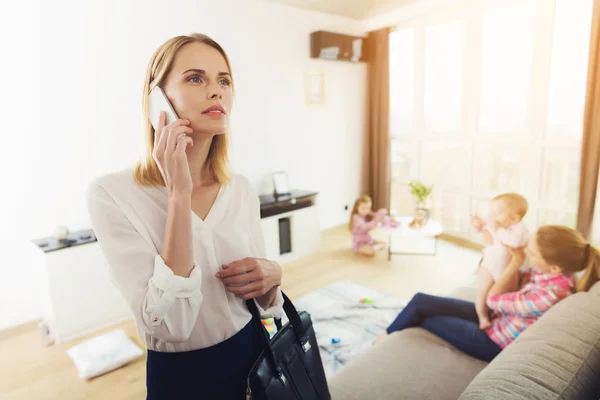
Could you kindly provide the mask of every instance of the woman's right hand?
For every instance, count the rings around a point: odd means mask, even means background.
[[[511,256],[511,261],[510,266],[514,267],[515,269],[519,269],[523,264],[524,263],[526,258],[525,247],[520,247],[516,248],[505,245],[504,246],[509,252]]]
[[[193,146],[193,141],[190,137],[185,135],[193,132],[189,120],[177,119],[170,124],[165,126],[166,116],[165,112],[161,110],[158,126],[155,132],[155,139],[153,153],[153,158],[156,162],[163,178],[169,194],[176,193],[178,194],[191,195],[192,189],[192,181],[186,154],[186,150],[188,146]]]

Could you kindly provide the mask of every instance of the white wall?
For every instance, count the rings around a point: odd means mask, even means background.
[[[280,6],[257,0],[203,1],[199,0],[151,1],[69,1],[43,2],[40,8],[39,35],[40,57],[47,71],[39,87],[39,110],[32,148],[34,162],[29,183],[34,218],[26,231],[35,236],[51,233],[59,223],[73,228],[89,226],[83,199],[84,188],[93,176],[129,166],[135,161],[141,146],[141,87],[148,59],[159,44],[171,36],[197,31],[209,34],[222,44],[231,57],[237,96],[232,118],[233,133],[232,164],[240,172],[246,175],[262,190],[271,191],[269,175],[273,170],[286,169],[294,187],[321,191],[322,228],[340,224],[345,218],[343,207],[358,194],[360,170],[361,139],[365,123],[365,65],[316,61],[309,59],[309,32],[323,28],[353,34],[361,34],[359,22]],[[323,69],[326,75],[327,103],[324,107],[307,107],[305,100],[305,75],[309,69]],[[38,201],[41,194],[46,196],[43,202]]]
[[[309,33],[320,29],[363,35],[361,22],[277,5],[261,0],[127,0],[56,0],[51,2],[37,0],[37,13],[30,7],[34,2],[21,3],[19,10],[4,14],[2,44],[14,61],[0,67],[10,94],[0,105],[15,116],[1,134],[10,138],[3,149],[0,166],[4,188],[0,203],[3,221],[0,225],[0,241],[3,255],[11,254],[13,261],[0,264],[0,304],[11,302],[27,312],[10,316],[0,307],[0,328],[28,320],[36,306],[31,296],[34,278],[30,264],[6,239],[21,242],[52,234],[60,224],[73,230],[90,227],[83,193],[94,176],[132,166],[142,149],[141,89],[147,63],[154,50],[171,36],[193,32],[208,33],[224,46],[231,58],[236,86],[236,101],[232,117],[233,139],[231,158],[234,168],[249,177],[260,191],[271,191],[270,172],[277,170],[287,170],[293,187],[320,191],[321,228],[326,228],[345,223],[347,214],[344,209],[359,193],[363,134],[366,123],[366,64],[311,60],[309,50]],[[311,70],[325,71],[327,105],[307,107],[305,97],[305,76]]]

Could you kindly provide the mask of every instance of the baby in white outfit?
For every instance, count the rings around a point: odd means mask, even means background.
[[[486,224],[477,216],[472,217],[471,224],[474,229],[481,234],[486,245],[483,251],[483,257],[479,274],[479,288],[476,303],[476,307],[481,329],[485,329],[490,326],[489,313],[487,302],[488,293],[494,282],[498,280],[504,270],[508,265],[511,259],[510,251],[504,246],[516,248],[526,246],[530,236],[527,228],[522,220],[527,212],[528,204],[524,197],[515,193],[507,193],[496,196],[490,203],[490,217]]]

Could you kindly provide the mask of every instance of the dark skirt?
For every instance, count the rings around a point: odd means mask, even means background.
[[[258,357],[261,350],[258,338],[259,331],[251,320],[244,328],[232,337],[213,346],[203,349],[181,352],[160,352],[148,350],[146,383],[148,400],[185,400],[189,399],[232,400],[244,399],[247,374]]]

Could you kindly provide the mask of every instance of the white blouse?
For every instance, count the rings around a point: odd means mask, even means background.
[[[134,172],[130,169],[95,179],[88,189],[87,200],[93,228],[107,261],[110,277],[124,297],[133,313],[139,334],[149,349],[164,352],[177,352],[205,348],[224,341],[239,332],[252,318],[243,300],[228,291],[215,275],[223,265],[247,257],[266,258],[265,245],[260,223],[260,207],[258,198],[247,179],[235,174],[230,182],[222,186],[216,199],[206,218],[202,220],[191,209],[194,267],[188,279],[174,275],[160,255],[167,213],[168,198],[167,189],[163,187],[148,188],[137,185],[132,177]],[[274,305],[265,311],[256,303],[263,317],[283,317],[283,298],[279,289]]]

